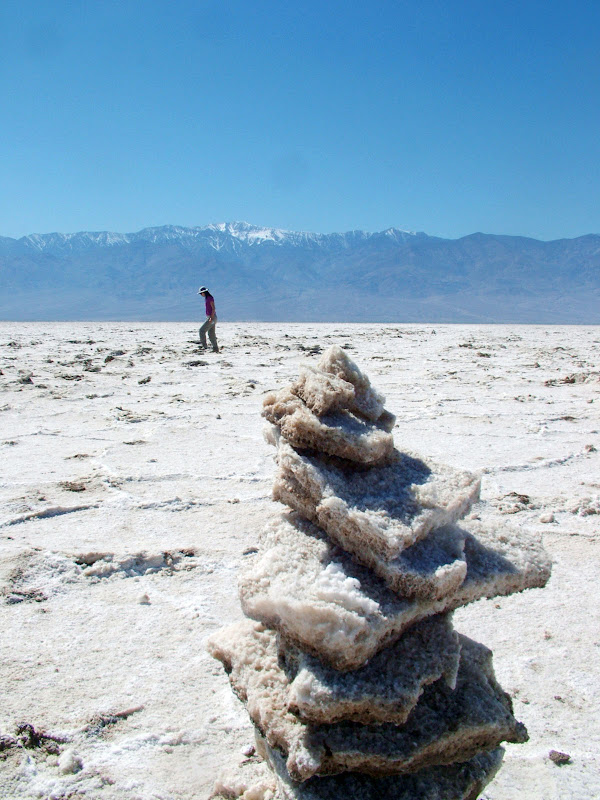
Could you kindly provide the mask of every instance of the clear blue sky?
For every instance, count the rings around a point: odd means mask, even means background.
[[[454,238],[477,231],[552,239],[600,232],[600,3],[595,0],[398,0],[291,2],[284,0],[144,0],[4,0],[0,5],[0,235],[17,237],[34,232],[93,230],[133,231],[159,224],[201,225],[233,219],[296,230],[325,232],[396,227]]]

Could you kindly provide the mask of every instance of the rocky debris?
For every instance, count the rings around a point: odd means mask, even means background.
[[[97,373],[101,372],[101,366],[97,365],[94,365],[92,359],[86,358],[83,363],[84,365],[83,367],[84,371],[92,373]]]
[[[573,384],[577,384],[592,383],[600,381],[600,372],[592,372],[588,373],[574,373],[558,378],[547,379],[544,383],[545,386],[553,386]]]
[[[58,762],[58,769],[63,774],[73,774],[83,770],[83,759],[77,754],[73,748],[67,748],[60,756]]]
[[[59,754],[59,745],[68,741],[68,737],[49,733],[45,731],[37,730],[30,722],[19,722],[16,727],[16,740],[6,736],[5,741],[8,747],[13,747],[15,746],[26,749],[40,749],[49,754]]]
[[[214,796],[315,800],[330,798],[429,800],[474,800],[499,769],[503,752],[501,742],[526,742],[526,728],[513,717],[511,700],[495,680],[491,650],[452,630],[451,611],[475,600],[544,586],[550,576],[550,563],[538,540],[500,523],[484,526],[477,520],[459,523],[479,497],[479,477],[394,448],[392,432],[396,418],[384,408],[385,400],[343,350],[335,345],[323,354],[317,366],[304,367],[292,386],[265,396],[263,414],[270,424],[266,439],[277,448],[274,498],[293,509],[274,518],[261,536],[258,547],[247,549],[239,582],[240,602],[248,619],[214,634],[208,650],[223,663],[235,693],[244,703],[257,732],[257,752],[237,774],[216,783]]]
[[[570,755],[560,751],[551,750],[548,757],[551,761],[559,766],[562,766],[571,762],[571,758]]]
[[[75,492],[76,493],[86,491],[86,486],[84,482],[80,481],[64,481],[59,484],[65,491]]]

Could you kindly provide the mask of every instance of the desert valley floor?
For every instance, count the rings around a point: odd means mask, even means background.
[[[247,715],[230,690],[223,668],[206,653],[205,640],[216,628],[241,617],[235,579],[246,552],[279,506],[269,498],[274,470],[272,451],[262,438],[261,396],[292,381],[303,361],[313,362],[329,344],[340,344],[387,398],[386,408],[396,414],[395,446],[482,474],[481,500],[470,513],[541,534],[554,565],[548,587],[468,606],[454,613],[455,628],[492,648],[496,674],[530,733],[528,744],[508,745],[503,768],[481,796],[490,800],[589,800],[600,796],[600,327],[219,323],[220,354],[199,352],[194,323],[2,323],[0,336],[0,798],[80,798],[104,800],[205,800],[218,773],[243,758],[254,737]],[[562,766],[548,757],[552,749],[570,756]]]

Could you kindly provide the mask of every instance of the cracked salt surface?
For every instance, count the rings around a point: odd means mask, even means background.
[[[502,521],[540,533],[555,565],[546,589],[482,602],[455,612],[455,628],[493,649],[497,679],[512,695],[516,716],[528,726],[530,742],[508,747],[503,767],[483,794],[489,800],[553,800],[600,796],[600,735],[598,725],[600,654],[599,620],[600,426],[598,421],[600,333],[599,327],[303,325],[220,324],[223,355],[204,355],[205,367],[185,366],[197,357],[189,324],[0,323],[0,671],[3,701],[0,705],[0,796],[8,798],[61,798],[195,800],[209,795],[215,777],[237,751],[240,762],[254,739],[247,716],[232,694],[221,668],[204,649],[209,633],[242,617],[235,588],[238,572],[257,544],[257,534],[278,507],[269,499],[274,471],[271,448],[262,440],[261,400],[265,392],[296,379],[301,363],[314,363],[329,344],[347,345],[398,417],[393,436],[397,446],[460,469],[483,473],[481,500],[471,511],[485,523]],[[551,750],[570,754],[571,762],[559,767],[548,757]],[[31,383],[19,383],[22,373],[31,374]]]

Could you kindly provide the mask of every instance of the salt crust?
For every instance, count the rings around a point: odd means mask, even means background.
[[[270,764],[263,758],[253,757],[244,759],[240,764],[233,766],[229,765],[215,782],[209,800],[271,800],[282,800],[282,796],[278,789],[278,782]]]
[[[224,642],[212,644],[212,653],[224,662],[234,691],[246,704],[249,715],[270,746],[287,754],[286,767],[293,780],[303,781],[317,774],[323,775],[349,771],[359,771],[374,775],[414,772],[428,766],[466,760],[483,750],[495,749],[502,741],[522,742],[528,740],[524,727],[513,718],[510,699],[495,681],[491,662],[493,654],[485,647],[461,635],[460,663],[454,691],[442,680],[426,687],[403,726],[387,723],[371,725],[350,721],[327,724],[306,723],[288,710],[289,678],[279,662],[275,639],[270,632],[256,625],[250,635],[241,635],[240,627],[229,629]]]
[[[346,773],[333,777],[314,777],[302,783],[293,782],[285,766],[285,761],[279,752],[269,747],[257,732],[257,752],[265,761],[260,761],[255,757],[244,759],[240,764],[230,767],[216,782],[210,800],[293,800],[423,800],[474,800],[493,778],[500,766],[504,752],[503,748],[483,753],[464,763],[445,766],[430,767],[413,774],[376,778],[358,773]]]
[[[365,464],[380,463],[389,457],[393,449],[393,439],[390,433],[395,423],[395,416],[384,409],[385,398],[372,387],[369,380],[339,346],[332,346],[322,357],[317,368],[310,366],[303,367],[297,380],[288,388],[267,395],[263,402],[263,416],[270,422],[279,427],[283,436],[295,447],[314,450]]]
[[[299,378],[291,385],[292,392],[300,398],[315,415],[320,416],[328,413],[353,407],[354,402],[355,390],[353,385],[347,381],[334,375],[329,375],[311,366],[305,366],[300,369]],[[377,419],[383,409],[381,409],[373,421]]]
[[[469,529],[463,527],[467,573],[465,580],[457,589],[441,599],[428,601],[402,598],[393,592],[375,575],[330,541],[321,530],[292,512],[274,519],[263,535],[260,549],[240,574],[239,589],[242,608],[246,615],[278,630],[285,638],[339,670],[355,669],[363,665],[379,650],[395,641],[413,624],[431,615],[452,610],[480,598],[512,593],[545,585],[550,575],[550,563],[538,540],[502,525],[482,527],[469,523]]]
[[[263,750],[277,776],[278,787],[282,800],[397,800],[475,800],[499,770],[504,753],[503,748],[479,754],[465,763],[429,767],[413,774],[374,778],[368,775],[348,772],[332,777],[314,777],[302,783],[293,782],[287,771],[285,761],[279,752],[271,748],[265,743]]]
[[[298,780],[325,787],[323,775],[338,775],[331,788],[332,796],[359,796],[361,783],[373,796],[380,775],[421,772],[406,800],[424,798],[423,770],[483,758],[503,741],[526,742],[526,729],[513,718],[511,701],[494,679],[489,649],[461,636],[459,673],[450,675],[447,667],[433,678],[424,653],[414,664],[412,693],[397,679],[392,704],[380,678],[387,664],[402,665],[410,676],[410,638],[440,617],[432,616],[479,598],[546,584],[551,568],[539,544],[502,529],[469,531],[454,524],[478,497],[479,483],[474,476],[429,464],[392,448],[393,416],[384,410],[384,401],[340,347],[327,350],[317,369],[306,367],[291,387],[265,397],[263,415],[279,430],[269,438],[278,446],[278,472],[273,496],[298,511],[274,523],[264,536],[260,551],[240,579],[240,597],[244,613],[275,628],[278,633],[247,621],[213,644],[213,654],[224,662],[235,692],[245,702],[254,725],[266,738],[262,753],[279,776],[279,795],[298,798]],[[499,766],[501,754],[483,781],[453,795],[441,776],[430,786],[433,798],[473,800]],[[341,786],[358,770],[356,789]],[[352,674],[345,672],[357,661],[366,665]],[[390,721],[375,715],[393,709]],[[438,660],[448,647],[436,643]]]
[[[269,684],[274,679],[265,669],[264,653],[268,654],[267,661],[285,672],[286,708],[306,721],[316,723],[329,723],[345,720],[373,723],[391,722],[403,725],[426,685],[442,679],[451,687],[455,687],[460,653],[459,639],[447,615],[438,615],[415,625],[395,644],[379,653],[363,668],[350,672],[339,672],[278,639],[275,632],[256,622],[244,620],[219,631],[210,638],[208,644],[209,652],[224,663],[228,671],[233,670],[231,681],[240,684],[250,679],[245,674],[252,664],[261,664],[262,668],[253,679],[258,687]]]
[[[274,492],[278,492],[279,484],[294,479],[302,491],[301,502],[308,512],[330,535],[339,537],[344,548],[350,547],[359,557],[371,558],[378,556],[389,561],[422,538],[432,529],[460,519],[479,498],[480,479],[471,473],[424,460],[412,454],[395,450],[386,464],[365,469],[334,459],[298,452],[280,436],[277,440],[277,462],[279,467]]]
[[[279,638],[279,659],[289,678],[288,708],[307,721],[319,723],[329,723],[345,720],[373,723],[392,722],[396,724],[403,724],[422,693],[424,686],[442,678],[452,689],[456,684],[460,648],[458,635],[452,628],[450,615],[435,615],[413,626],[394,644],[375,655],[363,668],[350,672],[339,672],[292,645],[287,645]]]
[[[318,364],[319,369],[326,373],[333,375],[353,385],[355,391],[353,409],[367,418],[373,420],[379,419],[384,410],[385,397],[378,392],[371,386],[369,378],[361,371],[355,363],[339,345],[333,345],[323,354]]]
[[[314,413],[321,416],[335,410],[347,409],[374,422],[380,418],[384,411],[385,398],[372,388],[369,380],[348,357],[341,348],[334,346],[326,352],[319,363],[318,369],[308,365],[301,368],[299,378],[292,385],[292,391],[301,398]]]
[[[273,498],[287,505],[307,519],[317,523],[325,518],[330,538],[356,557],[361,563],[370,568],[396,593],[407,598],[439,599],[460,586],[466,576],[466,562],[464,556],[464,535],[460,529],[450,526],[434,529],[421,541],[408,548],[390,562],[364,547],[350,545],[345,534],[348,530],[353,531],[356,520],[351,517],[345,518],[348,524],[335,528],[330,519],[343,507],[338,498],[333,498],[330,505],[319,508],[319,514],[314,513],[314,506],[293,475],[284,475],[280,473],[274,484]],[[354,538],[351,545],[357,545]]]
[[[285,388],[275,393],[268,393],[263,400],[263,416],[270,422],[278,426],[283,436],[293,445],[302,449],[306,448],[367,464],[379,463],[389,457],[393,449],[393,437],[388,431],[346,410],[331,412],[321,417],[314,414],[290,388]]]

